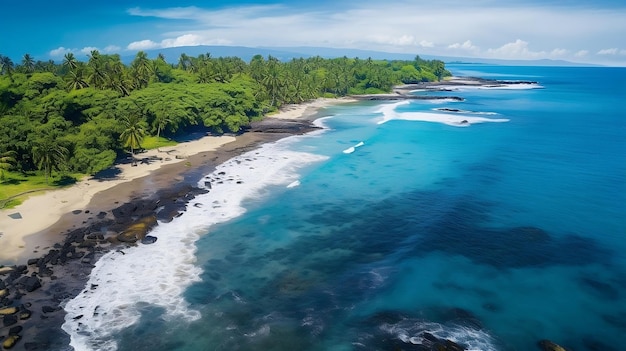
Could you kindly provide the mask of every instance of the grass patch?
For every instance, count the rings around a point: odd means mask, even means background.
[[[11,209],[19,205],[23,202],[21,199],[19,199],[16,198],[3,202],[4,201],[0,200],[0,209]]]
[[[35,172],[26,174],[10,172],[5,172],[5,179],[0,182],[0,208],[9,208],[14,207],[20,204],[22,200],[31,195],[36,194],[40,191],[52,190],[74,184],[84,176],[83,174],[57,174],[48,180],[48,185],[46,182],[46,177],[39,172]]]
[[[148,136],[143,139],[141,146],[146,150],[154,149],[164,147],[173,146],[178,144],[177,142],[163,137],[149,136]]]

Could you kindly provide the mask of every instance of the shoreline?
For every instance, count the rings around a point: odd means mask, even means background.
[[[31,255],[31,251],[41,247],[50,246],[57,242],[47,232],[61,232],[86,224],[100,213],[111,210],[116,202],[122,203],[134,197],[143,196],[156,192],[149,187],[155,172],[173,165],[184,168],[195,167],[193,163],[185,166],[189,158],[205,152],[218,150],[231,143],[238,143],[247,132],[237,136],[204,136],[198,139],[180,143],[174,146],[151,150],[134,155],[139,162],[136,167],[128,163],[114,165],[108,170],[114,176],[101,178],[89,177],[65,188],[46,191],[40,194],[30,196],[21,204],[11,209],[0,209],[0,265],[23,264]],[[250,132],[279,133],[289,132],[302,133],[301,121],[308,121],[322,108],[333,105],[358,101],[357,99],[346,98],[332,99],[320,98],[310,102],[283,106],[279,111],[264,117],[283,121],[283,123],[274,123],[274,128],[267,125],[258,126],[258,122],[252,124]],[[125,183],[134,183],[133,186],[125,186],[115,192],[115,198],[105,193]],[[22,218],[15,219],[9,216],[17,214]]]
[[[16,307],[16,313],[3,317],[4,327],[0,329],[0,342],[10,335],[19,335],[23,340],[19,341],[14,349],[23,349],[27,344],[29,350],[67,349],[70,336],[61,330],[66,314],[62,307],[63,302],[73,298],[84,289],[94,263],[106,252],[123,249],[127,245],[148,239],[150,229],[157,224],[157,220],[166,222],[184,213],[187,203],[203,190],[196,186],[201,178],[229,159],[255,149],[261,145],[294,135],[304,134],[317,129],[311,122],[320,117],[320,109],[333,105],[361,101],[363,97],[353,96],[339,99],[319,99],[301,104],[283,106],[278,112],[267,116],[261,122],[253,122],[248,130],[213,149],[181,154],[187,156],[170,163],[161,164],[159,160],[140,154],[140,158],[147,158],[149,162],[129,169],[144,169],[147,173],[125,178],[117,174],[124,181],[92,194],[90,199],[80,207],[76,203],[66,205],[66,214],[55,217],[56,221],[45,229],[29,233],[22,233],[23,247],[10,267],[3,267],[0,260],[0,292],[4,290],[6,294],[0,297],[0,308],[7,306]],[[143,227],[127,241],[126,235],[132,226],[143,221]],[[0,211],[2,216],[19,211],[15,209]],[[44,194],[32,197],[25,201],[33,203]],[[165,152],[177,148],[180,144],[157,152]],[[0,237],[0,244],[7,238],[6,234]],[[216,140],[209,136],[198,140]],[[68,189],[84,189],[73,186]],[[154,164],[154,169],[147,167]]]
[[[160,221],[167,222],[184,213],[188,202],[204,190],[197,188],[198,181],[221,164],[232,158],[271,142],[294,135],[304,134],[319,129],[313,123],[322,108],[355,100],[349,99],[320,99],[299,105],[289,105],[258,122],[253,122],[248,130],[239,135],[222,137],[206,136],[194,141],[137,155],[139,159],[148,158],[150,163],[134,166],[126,165],[113,181],[105,181],[101,189],[90,185],[74,186],[30,197],[18,208],[0,211],[0,215],[12,221],[8,214],[32,208],[32,216],[23,211],[21,220],[36,222],[35,215],[48,219],[54,215],[56,220],[41,231],[38,222],[29,227],[33,232],[18,233],[11,241],[18,244],[19,253],[11,252],[12,261],[0,256],[6,266],[0,265],[0,309],[14,308],[13,313],[0,315],[0,342],[8,340],[11,335],[18,335],[20,339],[12,350],[52,350],[67,349],[70,337],[61,329],[66,314],[62,307],[63,302],[76,296],[83,290],[95,263],[103,254],[112,250],[121,250],[134,242],[149,239],[148,231]],[[178,159],[173,156],[171,161],[153,159],[152,153],[166,153],[186,155]],[[124,240],[134,225],[147,219],[149,222],[129,240]],[[0,239],[0,252],[6,252],[9,238],[3,225],[0,230],[6,233]],[[55,202],[63,204],[60,208],[66,212],[58,216],[59,207],[42,214],[42,208],[54,208]],[[59,197],[67,193],[79,199],[73,203]],[[46,201],[53,201],[47,205],[41,205]]]

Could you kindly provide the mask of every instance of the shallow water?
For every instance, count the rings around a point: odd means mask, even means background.
[[[626,330],[626,223],[623,219],[626,212],[626,118],[621,99],[626,93],[626,70],[613,68],[551,68],[460,65],[451,67],[459,76],[466,72],[488,78],[535,80],[540,83],[527,89],[461,89],[452,93],[465,98],[465,102],[412,101],[408,103],[363,102],[338,106],[324,110],[326,132],[286,139],[231,160],[203,179],[212,183],[210,193],[196,198],[185,215],[155,230],[159,245],[141,247],[125,255],[108,254],[98,264],[89,284],[99,283],[97,291],[87,291],[68,303],[66,328],[76,349],[164,350],[390,350],[406,344],[423,342],[423,331],[456,341],[471,350],[533,350],[540,339],[549,339],[576,350],[617,349]],[[79,324],[70,318],[87,311],[93,315]],[[458,109],[464,112],[443,112],[440,108]]]

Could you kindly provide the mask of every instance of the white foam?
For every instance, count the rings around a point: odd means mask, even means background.
[[[298,180],[297,180],[287,185],[287,188],[291,188],[299,186],[302,183]]]
[[[456,110],[454,111],[446,110],[443,108],[435,108],[432,110],[439,111],[440,111],[444,113],[461,113],[466,114],[485,115],[499,115],[499,113],[495,112],[472,111],[464,110]]]
[[[524,83],[506,84],[502,84],[496,83],[492,85],[442,85],[435,88],[442,89],[454,91],[473,90],[523,90],[538,89],[542,89],[545,87],[535,83]]]
[[[443,123],[444,124],[457,127],[467,127],[473,124],[496,122],[508,122],[510,119],[496,119],[481,117],[469,116],[462,114],[431,113],[427,112],[397,112],[396,107],[410,103],[407,101],[403,101],[395,103],[384,105],[377,111],[383,114],[382,119],[379,119],[377,123],[382,124],[392,120],[400,120],[417,121]]]
[[[384,331],[395,336],[400,340],[408,344],[418,345],[425,343],[422,336],[424,332],[429,333],[440,339],[447,339],[459,344],[465,346],[467,351],[497,351],[493,338],[485,331],[457,325],[451,326],[445,326],[441,324],[432,322],[425,322],[414,320],[406,320],[396,324],[383,324],[380,328]]]
[[[215,171],[201,180],[198,184],[203,187],[206,181],[211,183],[210,192],[196,197],[189,205],[185,214],[169,223],[162,223],[150,233],[159,239],[154,243],[107,253],[97,262],[83,291],[75,298],[66,302],[64,306],[67,314],[63,328],[71,337],[71,345],[76,351],[91,350],[116,350],[117,346],[113,338],[117,332],[138,322],[141,315],[141,306],[158,306],[165,310],[163,318],[167,320],[193,321],[201,317],[199,312],[192,310],[181,294],[192,284],[200,280],[201,269],[195,265],[195,242],[211,225],[234,218],[246,212],[241,203],[246,199],[262,196],[263,189],[270,185],[293,184],[297,182],[299,169],[311,163],[322,161],[328,157],[286,150],[286,143],[264,144],[261,148],[236,157],[217,167]],[[75,320],[80,314],[84,317]]]
[[[364,142],[361,141],[355,145],[344,150],[343,149],[343,153],[348,154],[353,153],[356,149],[356,148],[360,147],[364,145]]]

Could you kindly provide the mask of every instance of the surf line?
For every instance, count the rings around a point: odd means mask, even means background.
[[[343,149],[343,153],[348,154],[353,153],[356,149],[356,148],[360,147],[364,145],[364,141],[363,143],[362,141],[357,144],[351,147],[344,150]]]

